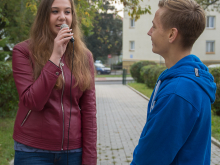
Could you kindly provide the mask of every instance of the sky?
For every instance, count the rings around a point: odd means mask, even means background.
[[[114,0],[116,1],[112,2],[112,6],[113,4],[115,6],[117,10],[122,10],[117,14],[120,15],[122,17],[124,17],[123,8],[124,8],[122,3],[118,0]],[[116,3],[115,4],[115,2],[116,2]]]

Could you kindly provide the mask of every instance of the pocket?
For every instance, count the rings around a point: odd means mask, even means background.
[[[25,125],[24,124],[27,120],[31,113],[31,110],[29,110],[22,123],[21,126]]]

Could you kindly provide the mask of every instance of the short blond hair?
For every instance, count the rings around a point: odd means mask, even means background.
[[[201,35],[205,28],[206,22],[206,18],[205,13],[201,6],[198,4],[193,0],[160,0],[158,5],[160,8],[164,8],[166,9],[164,13],[162,15],[160,20],[164,29],[174,28],[178,28],[177,29],[182,38],[182,43],[183,48],[191,48],[200,35]]]

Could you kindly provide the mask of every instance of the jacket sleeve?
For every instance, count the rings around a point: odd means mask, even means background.
[[[199,116],[199,112],[188,102],[181,97],[175,94],[171,94],[162,98],[158,100],[151,112],[147,122],[143,130],[142,135],[139,140],[139,142],[134,151],[133,156],[133,160],[131,165],[153,165],[151,164],[166,165],[171,164],[180,149],[186,141],[192,130]]]
[[[61,73],[61,71],[59,67],[49,61],[46,63],[42,70],[40,75],[36,81],[34,81],[33,76],[33,69],[30,60],[30,55],[28,49],[28,45],[23,43],[26,43],[24,42],[21,43],[16,45],[13,50],[12,63],[13,74],[15,82],[19,96],[19,100],[29,109],[33,111],[41,111],[44,107],[49,98],[50,95],[56,83],[58,77]]]
[[[95,91],[94,72],[94,66],[93,61],[92,54],[89,55],[90,62],[90,66],[92,74],[92,80],[93,80],[91,89],[85,91],[81,97],[79,103],[80,109],[81,107],[82,123],[82,144],[83,148],[82,159],[82,164],[85,165],[96,165],[97,163],[97,152],[96,148],[97,138],[97,132],[96,113],[96,100]]]

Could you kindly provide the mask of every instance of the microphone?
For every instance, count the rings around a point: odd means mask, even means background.
[[[62,28],[68,27],[68,28],[70,27],[66,24],[62,24],[60,27],[60,31]],[[72,35],[72,38],[69,40],[73,43],[75,41]]]

